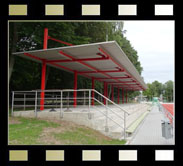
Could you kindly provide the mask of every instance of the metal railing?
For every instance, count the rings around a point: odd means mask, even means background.
[[[41,91],[43,90],[21,91],[13,91],[12,94],[12,108],[11,112],[13,116],[14,115],[14,111],[18,108],[18,109],[22,108],[24,112],[26,109],[35,111],[34,112],[36,118],[38,116],[37,115],[40,110],[41,106],[43,106],[40,101],[44,98],[41,98],[41,93],[43,92],[45,93],[44,100],[44,108],[47,109],[52,109],[49,111],[60,111],[60,118],[63,118],[64,114],[65,111],[70,111],[70,107],[74,107],[74,100],[77,100],[77,105],[88,108],[88,118],[91,119],[91,109],[95,106],[91,103],[95,102],[95,105],[100,105],[105,108],[105,112],[102,112],[106,119],[105,120],[105,129],[106,133],[109,129],[108,128],[108,120],[112,121],[121,128],[123,129],[124,137],[125,140],[126,138],[126,118],[129,114],[126,110],[111,100],[100,93],[94,89],[80,89],[76,90],[70,89],[66,89],[62,90],[47,90]],[[120,123],[112,119],[109,115],[109,109],[110,111],[110,115],[111,113],[120,119]],[[123,112],[123,116],[122,116],[114,110],[111,106],[115,106],[114,108],[119,110]],[[77,96],[75,99],[74,95],[74,92],[77,92]],[[94,110],[101,112],[99,108]],[[106,102],[106,104],[103,104],[104,99]],[[64,111],[65,108],[66,110]]]
[[[158,103],[159,110],[164,114],[164,117],[169,119],[170,121],[170,123],[173,127],[174,123],[174,116],[164,107],[163,107],[161,103]]]

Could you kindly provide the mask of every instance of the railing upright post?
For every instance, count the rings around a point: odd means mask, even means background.
[[[37,90],[35,93],[35,117],[37,117]]]
[[[56,96],[56,109],[57,107],[57,94]]]
[[[124,141],[126,138],[126,112],[124,112]]]
[[[63,91],[61,89],[61,95],[60,108],[60,118],[63,118]]]
[[[105,132],[108,132],[109,131],[108,124],[108,100],[106,100],[106,107],[105,105],[106,109],[106,121]]]
[[[24,112],[25,110],[26,98],[26,94],[24,92]]]
[[[88,115],[88,119],[91,119],[91,114],[90,110],[91,106],[91,90],[89,90],[89,105],[88,106],[89,110]]]
[[[86,101],[85,100],[86,96],[85,95],[85,90],[84,92],[84,105],[86,105]]]
[[[12,93],[12,106],[11,115],[14,116],[14,90]]]

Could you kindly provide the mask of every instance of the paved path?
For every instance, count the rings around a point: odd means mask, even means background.
[[[151,111],[144,120],[141,124],[137,129],[134,134],[133,137],[129,143],[131,145],[170,145],[174,144],[174,139],[164,139],[166,138],[162,137],[161,124],[161,120],[165,119],[164,118],[163,114],[161,112],[160,113],[158,108],[155,104],[155,106],[153,106]]]

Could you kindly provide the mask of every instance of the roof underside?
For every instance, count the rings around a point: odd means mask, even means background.
[[[36,61],[41,62],[45,61],[47,65],[63,70],[71,72],[77,71],[81,75],[91,78],[93,77],[94,79],[114,85],[116,87],[122,88],[130,90],[143,90],[148,89],[142,78],[139,74],[136,69],[128,58],[119,46],[115,41],[110,41],[112,42],[107,42],[88,44],[72,46],[62,47],[43,50],[39,50],[13,53],[16,55]]]

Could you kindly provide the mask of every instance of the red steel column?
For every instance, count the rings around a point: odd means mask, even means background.
[[[45,83],[46,69],[46,62],[44,61],[42,61],[42,69],[41,84],[41,95],[40,106],[40,110],[44,110],[44,101],[45,91],[44,93],[45,87]],[[44,31],[44,36],[43,49],[47,49],[48,39],[48,28],[45,28]]]
[[[124,105],[124,89],[122,89],[122,102]]]
[[[111,95],[111,100],[114,101],[114,86],[112,85],[111,89],[112,93],[111,92],[112,97]]]
[[[95,89],[95,80],[92,76],[92,89]],[[92,91],[92,105],[94,105],[94,91]]]
[[[118,105],[119,103],[119,88],[118,88],[117,101]]]
[[[77,71],[74,71],[74,90],[77,90]],[[74,107],[78,106],[77,105],[77,91],[74,91]]]
[[[127,93],[128,93],[126,89],[126,103],[128,102],[127,99],[128,101],[128,97]]]

